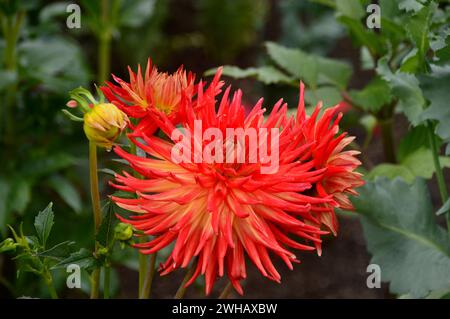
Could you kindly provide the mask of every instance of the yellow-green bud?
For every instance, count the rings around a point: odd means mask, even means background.
[[[120,223],[116,225],[114,230],[115,232],[115,236],[117,240],[124,241],[128,240],[132,237],[133,233],[133,229],[131,225],[123,223]]]
[[[0,243],[0,253],[6,252],[9,251],[13,250],[20,244],[15,243],[15,241],[11,238],[7,238],[7,239]]]
[[[84,130],[88,139],[100,147],[104,147],[109,150],[111,149],[115,141],[125,128],[128,122],[128,118],[125,113],[118,109],[115,105],[108,103],[102,103],[93,106],[91,110],[84,115]]]

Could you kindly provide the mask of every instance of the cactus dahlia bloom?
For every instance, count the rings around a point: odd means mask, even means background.
[[[118,216],[122,221],[130,224],[153,238],[147,242],[135,244],[142,254],[148,254],[156,252],[167,246],[172,245],[170,256],[160,268],[161,274],[167,274],[178,268],[185,268],[192,262],[195,271],[186,285],[190,285],[199,275],[205,275],[206,294],[210,293],[217,277],[227,276],[238,293],[243,293],[240,281],[246,278],[246,255],[265,277],[280,283],[281,277],[272,262],[273,256],[279,256],[291,270],[298,261],[292,249],[312,251],[316,249],[320,253],[321,235],[329,233],[322,225],[330,226],[329,220],[334,208],[346,203],[344,193],[354,193],[353,187],[361,184],[359,176],[352,171],[359,164],[354,158],[355,152],[342,152],[342,148],[349,142],[341,135],[336,137],[338,118],[333,120],[334,110],[326,111],[323,117],[318,120],[318,110],[310,118],[305,115],[302,85],[297,116],[287,116],[287,104],[280,100],[266,118],[261,99],[246,116],[241,101],[242,92],[238,91],[230,98],[230,87],[225,91],[220,102],[216,103],[217,90],[209,89],[205,91],[200,82],[195,103],[186,103],[186,118],[181,124],[183,135],[174,137],[175,126],[164,113],[159,117],[158,125],[168,138],[164,139],[142,133],[132,141],[147,153],[148,157],[139,157],[128,153],[119,147],[115,147],[115,152],[145,179],[138,179],[126,172],[117,175],[113,185],[120,190],[135,194],[136,198],[111,197],[118,206],[134,213],[128,218]],[[213,153],[224,159],[230,150],[245,149],[243,161],[229,162],[216,162],[209,159],[195,160],[196,154],[187,153],[183,161],[174,158],[173,151],[182,139],[182,145],[194,144],[202,155],[207,152],[213,137],[206,133],[211,127],[222,133],[222,138],[215,137],[219,142]],[[259,135],[257,143],[246,143],[246,139],[235,142],[234,137],[229,138],[226,131],[230,129],[252,129],[256,132],[266,129],[271,133]],[[262,169],[268,164],[267,156],[279,155],[277,169],[264,173]],[[263,138],[278,135],[278,143],[268,142]],[[196,130],[203,132],[201,141],[196,136]],[[198,127],[199,120],[203,126]]]
[[[117,106],[131,118],[139,119],[139,124],[133,129],[137,132],[143,132],[147,134],[151,134],[157,129],[153,117],[161,113],[169,117],[171,121],[176,122],[180,121],[184,112],[185,104],[191,101],[194,91],[194,76],[191,72],[187,73],[181,66],[174,74],[163,73],[159,72],[149,58],[144,76],[139,64],[137,74],[128,67],[130,82],[128,83],[113,75],[114,80],[118,85],[108,82],[101,89],[109,101]]]

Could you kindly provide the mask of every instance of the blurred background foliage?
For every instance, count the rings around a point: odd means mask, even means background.
[[[68,91],[79,86],[90,87],[110,79],[110,73],[127,78],[127,65],[134,69],[138,63],[145,64],[149,56],[162,70],[175,71],[181,64],[201,76],[210,74],[217,65],[226,65],[224,73],[247,93],[245,103],[252,104],[261,96],[265,97],[268,108],[282,95],[292,108],[298,97],[298,81],[303,80],[307,85],[307,103],[313,107],[320,98],[326,107],[345,101],[344,128],[358,137],[353,147],[362,149],[363,170],[369,180],[379,176],[404,179],[391,192],[404,199],[410,195],[427,200],[426,188],[414,181],[417,176],[427,180],[431,191],[431,200],[423,210],[428,212],[441,207],[440,192],[436,186],[433,147],[444,147],[450,141],[448,108],[450,11],[445,1],[407,0],[380,0],[382,29],[373,31],[366,27],[366,7],[371,1],[357,0],[321,0],[309,1],[287,0],[84,0],[78,1],[0,0],[0,19],[2,30],[0,41],[0,153],[3,162],[0,168],[0,239],[12,236],[7,224],[16,229],[23,221],[23,233],[32,234],[35,215],[52,201],[55,223],[49,241],[52,245],[70,240],[73,251],[90,246],[89,234],[93,231],[89,194],[87,147],[80,125],[67,120],[61,112],[68,99]],[[250,276],[247,285],[252,297],[388,297],[387,288],[369,291],[365,285],[365,268],[369,262],[359,221],[344,214],[341,243],[321,259],[344,265],[331,271],[310,257],[281,288],[259,289],[258,276]],[[0,296],[49,296],[45,286],[32,272],[16,274],[16,262],[3,253],[0,257]],[[137,257],[134,249],[117,249],[112,258],[116,267],[112,275],[113,296],[135,297],[134,287],[124,282],[119,287],[119,277],[136,277]],[[397,199],[373,193],[377,186],[370,184],[367,196],[358,200],[363,215],[383,220],[377,212],[366,211],[367,203],[374,207],[382,200],[393,204],[385,209],[400,210],[406,219],[408,214],[392,203]],[[66,24],[68,4],[79,3],[81,10],[81,28],[69,29]],[[436,286],[410,287],[403,281],[397,281],[392,292],[424,296],[424,291],[436,290]],[[52,270],[56,288],[62,296],[86,297],[82,292],[64,290],[65,274],[64,270]],[[169,296],[174,288],[166,281],[159,285],[157,296]],[[115,167],[112,156],[103,154],[100,167]],[[102,195],[112,192],[107,186],[108,171],[101,176]],[[379,229],[366,221],[365,228],[369,240]],[[370,252],[384,261],[377,248],[387,243],[369,244]],[[383,180],[380,184],[387,189],[399,181]],[[441,166],[450,167],[450,159],[442,153]],[[335,286],[340,277],[355,284]],[[449,281],[436,276],[429,280],[450,285]],[[405,242],[391,234],[392,241],[401,246]],[[429,139],[429,126],[438,135]],[[83,291],[87,292],[88,282],[83,282]],[[347,274],[348,269],[355,269],[355,274]],[[37,244],[37,251],[44,249]]]

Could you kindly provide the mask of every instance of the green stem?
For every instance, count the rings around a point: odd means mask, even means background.
[[[5,39],[4,62],[5,69],[10,72],[15,73],[17,69],[17,43],[20,31],[25,15],[25,11],[20,11],[15,17],[11,16],[2,16],[1,18],[3,34]],[[13,109],[16,97],[17,87],[17,83],[15,80],[14,83],[9,86],[6,91],[4,110],[5,138],[5,142],[12,142],[14,134],[14,122]]]
[[[52,299],[58,299],[58,296],[55,288],[53,284],[53,280],[51,274],[47,271],[44,276],[44,279],[49,291],[50,295]]]
[[[99,34],[98,65],[99,68],[98,73],[98,84],[102,85],[108,79],[110,71],[111,42],[111,38],[112,40],[109,24],[109,13],[110,9],[109,0],[101,0],[101,19],[103,27],[101,33]]]
[[[101,222],[101,214],[100,199],[98,182],[97,165],[97,147],[95,143],[90,141],[89,144],[89,163],[90,181],[91,199],[93,208],[94,226],[94,232],[95,250],[97,251],[99,245],[95,239]],[[91,288],[91,299],[95,299],[98,298],[99,292],[99,287],[100,269],[98,268],[93,271],[91,279],[92,283]]]
[[[104,299],[109,299],[110,297],[110,280],[111,270],[110,266],[104,266],[104,285],[103,289]]]
[[[441,199],[443,205],[447,201],[449,197],[448,192],[446,185],[442,167],[440,163],[439,154],[440,154],[439,149],[436,142],[436,137],[434,133],[434,125],[430,122],[428,122],[428,129],[430,145],[432,150],[433,157],[433,161],[435,168],[436,173],[436,177],[439,189]],[[447,226],[450,234],[450,211],[446,212],[447,220]]]
[[[90,141],[89,144],[89,163],[90,179],[91,197],[93,209],[94,219],[95,235],[100,227],[101,219],[101,213],[100,200],[98,179],[97,168],[97,147],[95,143]]]
[[[100,268],[95,268],[97,269],[94,269],[91,275],[91,291],[90,298],[93,299],[98,299],[99,295],[99,291],[100,275]]]
[[[182,299],[184,296],[186,291],[186,287],[185,286],[194,273],[196,268],[196,262],[193,262],[191,266],[188,270],[183,280],[176,293],[174,297],[174,299]]]
[[[379,123],[381,131],[383,147],[386,162],[395,163],[396,161],[394,145],[393,132],[393,120],[394,119],[391,118],[387,119],[379,119]]]
[[[156,257],[157,253],[154,253],[150,255],[150,260],[149,264],[147,268],[147,271],[141,292],[140,299],[148,299],[150,295],[153,280],[155,272]]]
[[[223,290],[219,297],[219,299],[227,299],[232,290],[232,286],[231,282],[228,282],[224,289]]]

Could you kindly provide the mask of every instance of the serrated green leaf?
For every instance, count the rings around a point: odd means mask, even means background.
[[[450,109],[449,105],[450,97],[450,74],[442,76],[429,76],[421,78],[421,83],[425,97],[430,101],[430,106],[421,115],[420,119],[424,121],[427,120],[434,120],[438,121],[435,131],[436,134],[443,139],[446,143],[450,143]]]
[[[39,253],[38,254],[39,257],[51,258],[57,260],[61,260],[69,257],[70,253],[70,248],[76,243],[72,241],[65,241],[56,245],[49,249],[43,251]]]
[[[435,12],[436,6],[432,1],[429,5],[425,6],[413,16],[408,19],[405,26],[408,34],[412,41],[416,46],[418,50],[417,55],[421,66],[424,62],[424,58],[429,47],[429,42],[428,38],[432,15]]]
[[[408,118],[413,125],[418,125],[420,122],[420,116],[426,104],[425,99],[419,86],[419,82],[414,75],[398,71],[394,74],[390,69],[387,63],[387,58],[382,58],[379,62],[376,71],[383,79],[389,83],[393,95],[398,98],[399,102],[398,107]]]
[[[424,2],[425,4],[426,0],[402,0],[398,2],[399,9],[404,10],[408,12],[417,12],[424,8],[423,4]]]
[[[388,83],[379,77],[375,77],[370,83],[361,90],[351,90],[350,95],[351,99],[358,105],[368,112],[376,113],[382,109],[382,107],[392,102],[392,95]]]
[[[92,252],[84,248],[83,248],[78,251],[71,254],[68,258],[64,259],[60,262],[51,268],[53,269],[64,268],[71,264],[77,264],[81,269],[85,269],[88,270],[95,266],[97,262],[95,258],[93,256]]]
[[[364,186],[358,189],[360,195],[352,199],[357,212],[363,216],[362,221],[369,251],[372,255],[371,263],[380,265],[382,281],[390,281],[390,292],[397,294],[410,294],[414,297],[424,297],[431,291],[447,288],[450,283],[450,241],[445,231],[436,224],[431,203],[425,182],[419,179],[415,181],[413,185],[409,185],[399,179],[392,181],[384,178],[380,178],[373,182],[369,182]]]
[[[52,210],[53,203],[50,202],[47,207],[36,216],[34,224],[38,237],[42,246],[45,247],[48,238],[52,228],[54,224],[54,214]]]

